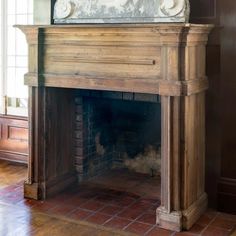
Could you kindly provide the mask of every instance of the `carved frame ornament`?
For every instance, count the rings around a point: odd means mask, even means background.
[[[134,23],[157,22],[188,22],[189,18],[190,11],[190,7],[189,0],[57,0],[54,7],[54,20],[56,24],[65,23]]]

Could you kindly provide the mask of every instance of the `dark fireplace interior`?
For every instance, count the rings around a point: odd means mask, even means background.
[[[137,174],[144,177],[153,178],[160,178],[160,156],[161,134],[161,110],[159,97],[155,95],[111,92],[103,92],[83,90],[78,90],[76,98],[76,123],[75,138],[76,146],[75,151],[76,169],[78,174],[79,182],[90,180],[96,177],[96,179],[112,170],[113,174],[117,171],[129,173],[131,175]]]

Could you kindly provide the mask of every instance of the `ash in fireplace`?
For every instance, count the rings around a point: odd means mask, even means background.
[[[131,159],[126,153],[125,156],[124,165],[130,170],[141,173],[145,174],[149,174],[152,176],[160,176],[161,168],[161,158],[160,149],[150,145],[151,146],[146,147],[143,153],[138,154],[138,155]]]

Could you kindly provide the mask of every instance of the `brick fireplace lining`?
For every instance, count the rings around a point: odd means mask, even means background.
[[[158,154],[161,143],[161,123],[160,104],[158,96],[148,96],[140,94],[132,94],[128,97],[121,93],[111,92],[104,92],[84,90],[79,90],[76,94],[76,112],[75,149],[76,167],[78,174],[79,182],[94,176],[97,176],[112,168],[125,168],[151,175],[159,175],[159,168],[160,158]],[[147,154],[151,157],[147,161],[143,161]],[[153,161],[156,155],[156,163]]]

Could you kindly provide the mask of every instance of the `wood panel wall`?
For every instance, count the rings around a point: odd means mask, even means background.
[[[236,7],[235,0],[229,0],[225,1],[217,0],[190,0],[192,9],[191,22],[198,23],[212,23],[217,26],[210,37],[210,41],[208,46],[207,61],[207,72],[210,82],[210,88],[207,94],[207,132],[206,143],[207,147],[206,160],[206,183],[210,206],[217,206],[219,210],[236,214],[236,121],[236,111],[235,107],[236,101],[236,68],[235,64],[236,58]]]
[[[221,111],[221,140],[222,138],[221,147],[221,177],[219,185],[219,192],[218,196],[219,200],[219,209],[227,211],[236,214],[236,4],[235,0],[229,0],[225,1],[220,1],[221,17],[221,27],[222,25],[221,35],[221,95],[220,93],[221,101],[220,107]]]
[[[191,8],[191,12],[190,23],[211,23],[215,25],[215,28],[212,32],[209,37],[209,42],[207,48],[207,75],[209,79],[210,87],[207,92],[206,101],[206,190],[208,194],[210,207],[217,207],[217,191],[218,181],[220,178],[220,165],[221,155],[220,120],[220,111],[219,109],[220,99],[219,95],[220,91],[220,27],[219,0],[190,0]]]
[[[28,122],[27,118],[8,116],[0,116],[0,159],[26,164],[28,160]]]

